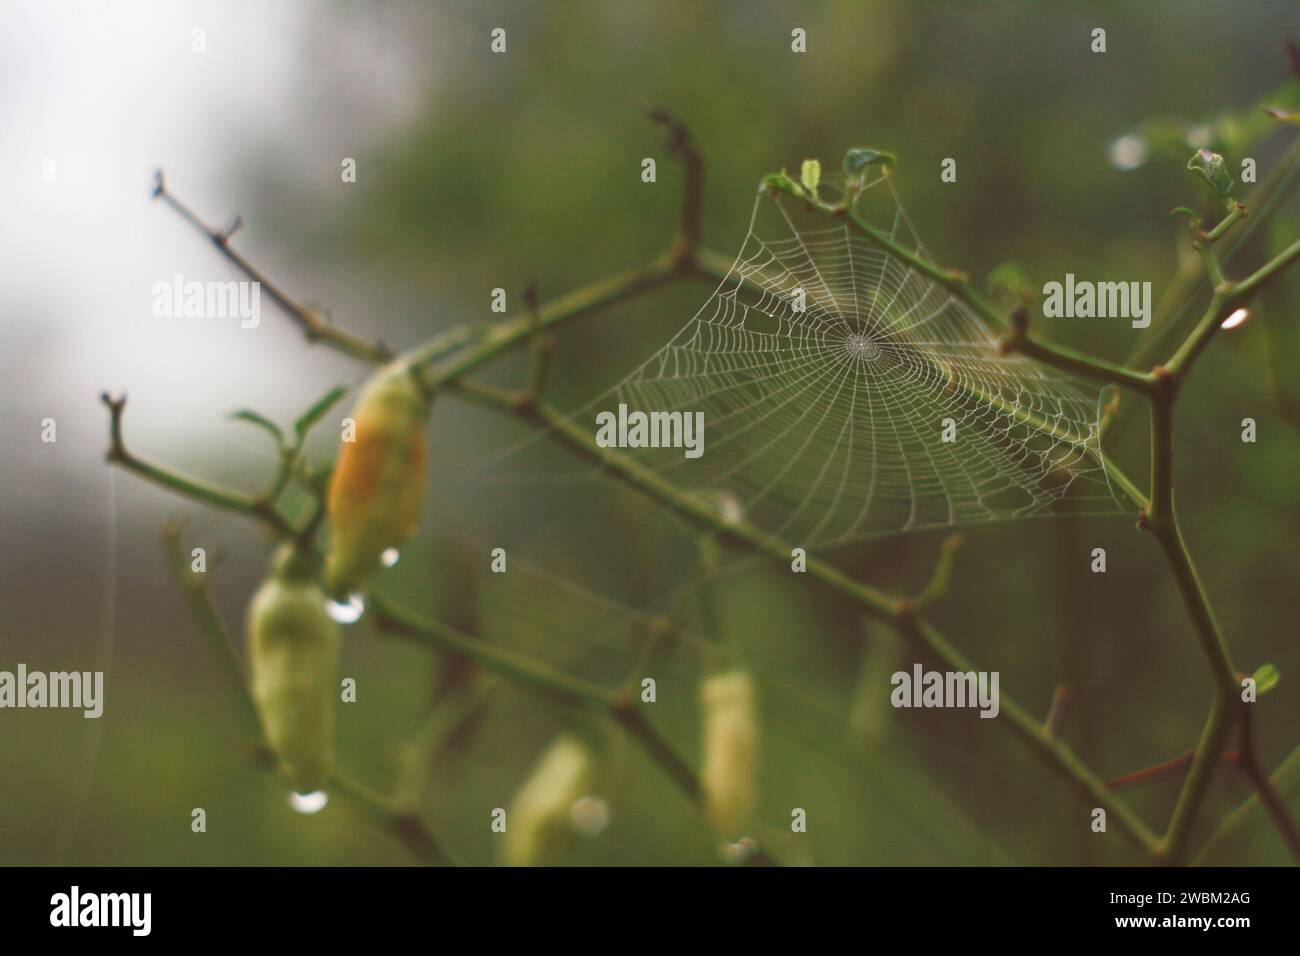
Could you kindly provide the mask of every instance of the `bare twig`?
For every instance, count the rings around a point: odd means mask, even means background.
[[[301,329],[309,342],[319,342],[350,356],[374,363],[384,363],[392,357],[392,351],[382,342],[367,342],[349,334],[323,320],[314,310],[297,302],[230,245],[231,236],[242,224],[242,219],[237,218],[231,228],[223,231],[208,226],[184,203],[167,189],[163,173],[160,169],[155,174],[154,198],[160,198],[190,224],[211,241],[221,254],[249,279],[257,283],[272,299]]]

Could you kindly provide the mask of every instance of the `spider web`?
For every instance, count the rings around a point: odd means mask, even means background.
[[[704,438],[701,457],[688,459],[681,448],[625,448],[621,451],[683,492],[707,497],[725,517],[742,520],[779,540],[808,545],[834,545],[886,534],[1063,513],[1113,514],[1121,511],[1098,455],[1099,388],[1019,356],[999,354],[997,338],[966,305],[910,263],[882,249],[847,222],[809,211],[797,200],[760,191],[745,241],[729,272],[703,306],[672,340],[613,389],[571,416],[574,423],[595,433],[599,411],[703,412]],[[859,217],[925,262],[931,261],[884,175],[868,183],[854,206]]]

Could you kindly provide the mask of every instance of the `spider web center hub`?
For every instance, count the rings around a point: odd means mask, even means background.
[[[845,337],[843,344],[843,349],[856,359],[866,362],[874,361],[881,356],[881,348],[879,342],[867,334],[859,333],[852,333]]]

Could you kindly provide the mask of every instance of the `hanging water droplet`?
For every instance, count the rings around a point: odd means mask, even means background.
[[[381,562],[384,568],[390,568],[396,565],[401,557],[398,549],[390,547],[383,551],[381,557]]]
[[[288,799],[291,807],[300,814],[309,815],[317,813],[327,805],[330,797],[323,791],[316,791],[308,793],[291,792]]]
[[[1129,134],[1119,138],[1112,142],[1109,148],[1110,162],[1115,168],[1126,171],[1138,168],[1145,162],[1149,154],[1149,147],[1146,139],[1135,134]]]
[[[574,829],[584,836],[595,837],[605,830],[610,820],[610,813],[607,801],[600,797],[589,795],[576,800],[570,808],[570,820]]]
[[[1250,317],[1250,311],[1245,308],[1238,308],[1225,319],[1221,323],[1220,328],[1224,330],[1231,330],[1243,324]]]
[[[326,610],[329,617],[337,623],[346,625],[357,622],[365,612],[365,605],[363,597],[358,593],[352,593],[344,602],[331,599],[326,600]]]

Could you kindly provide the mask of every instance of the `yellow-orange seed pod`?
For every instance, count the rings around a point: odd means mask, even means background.
[[[507,814],[507,824],[502,861],[511,866],[534,866],[545,862],[573,831],[571,812],[575,803],[587,793],[593,782],[595,773],[592,754],[584,743],[572,735],[562,734],[551,743],[514,799]]]
[[[754,684],[749,674],[742,671],[731,671],[706,678],[701,687],[701,702],[703,713],[703,763],[700,778],[708,816],[719,840],[733,841],[746,835],[753,822],[757,799],[758,732]]]
[[[326,614],[324,594],[307,562],[286,545],[276,554],[271,574],[253,596],[248,609],[247,632],[252,694],[265,735],[294,791],[307,794],[324,788],[332,768],[334,733],[334,705],[338,688],[340,634],[338,625]]]
[[[326,576],[329,593],[338,597],[357,589],[380,567],[383,551],[399,546],[415,533],[424,492],[427,458],[424,429],[431,404],[402,362],[382,368],[364,387],[353,414],[356,440],[343,442],[331,479],[327,505],[332,538]]]

